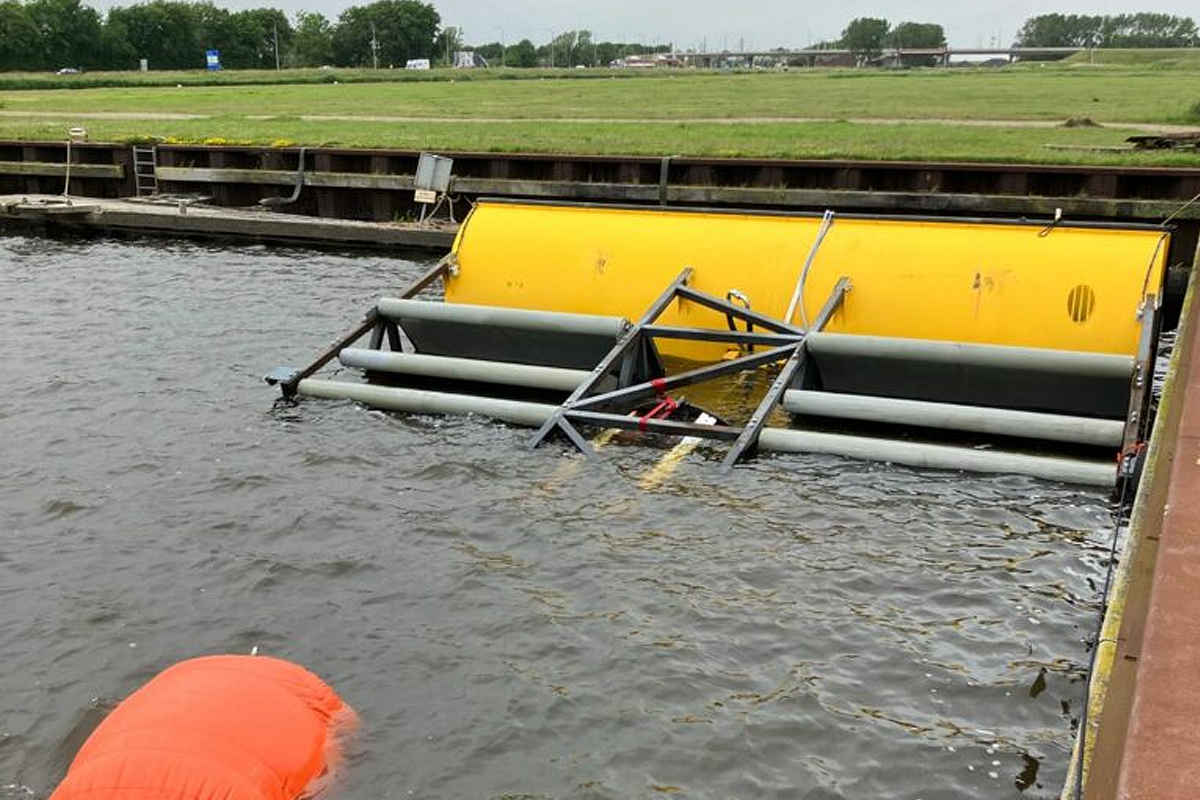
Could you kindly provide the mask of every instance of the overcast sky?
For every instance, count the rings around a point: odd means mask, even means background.
[[[859,16],[883,17],[892,22],[911,21],[942,23],[952,46],[971,47],[1010,43],[1025,18],[1047,12],[1104,14],[1132,11],[1157,11],[1185,15],[1200,15],[1200,5],[1194,0],[1095,0],[1059,2],[1051,6],[1032,0],[945,3],[928,0],[892,0],[825,2],[816,3],[799,0],[528,0],[432,0],[445,24],[463,27],[469,43],[478,44],[502,38],[509,44],[525,37],[542,44],[554,33],[575,29],[589,29],[601,40],[673,43],[682,50],[706,43],[709,50],[736,49],[743,40],[746,48],[799,47],[837,37],[848,21]],[[299,10],[318,11],[332,18],[349,5],[364,4],[370,0],[214,0],[218,4],[232,9],[274,5],[291,13]],[[129,4],[135,0],[92,0],[98,8]]]

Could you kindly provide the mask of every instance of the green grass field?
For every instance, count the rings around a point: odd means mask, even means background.
[[[998,69],[966,68],[896,71],[844,70],[726,73],[694,71],[491,71],[423,73],[315,70],[256,73],[130,73],[54,76],[0,76],[0,85],[61,85],[56,89],[0,89],[0,138],[62,139],[70,125],[85,126],[93,139],[120,140],[154,138],[191,142],[286,143],[492,151],[543,151],[589,153],[1099,163],[1200,164],[1197,154],[1105,152],[1061,147],[1119,147],[1138,125],[1200,125],[1200,60],[1189,51],[1171,51],[1150,62],[1116,51],[1104,55],[1113,61],[1093,64],[1082,53],[1069,63],[1027,64]],[[1104,127],[1064,128],[1055,125],[1072,117],[1087,117]],[[85,89],[87,82],[127,80],[130,86]],[[369,83],[382,74],[407,80]]]
[[[1177,49],[1142,50],[1130,49],[1100,49],[1078,53],[1061,62],[1068,65],[1083,65],[1139,67],[1163,70],[1188,69],[1200,69],[1200,48],[1181,48]]]

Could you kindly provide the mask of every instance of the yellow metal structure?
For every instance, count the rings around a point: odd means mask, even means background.
[[[802,300],[808,317],[815,317],[841,275],[851,278],[852,289],[826,329],[833,332],[1135,355],[1141,328],[1138,311],[1146,294],[1159,295],[1167,251],[1167,233],[1157,229],[1058,225],[846,216],[836,218],[814,260]],[[475,207],[454,243],[459,270],[446,283],[446,302],[623,316],[635,321],[685,266],[694,268],[693,288],[722,297],[734,289],[748,297],[755,311],[782,319],[822,220],[808,216],[483,201]],[[660,317],[661,324],[726,328],[724,315],[681,301]],[[724,346],[690,342],[660,342],[664,354],[692,358],[713,358]]]

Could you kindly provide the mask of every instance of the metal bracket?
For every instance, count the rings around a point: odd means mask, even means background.
[[[1140,315],[1141,329],[1138,348],[1130,383],[1130,400],[1127,412],[1125,430],[1122,440],[1121,458],[1136,448],[1141,440],[1141,435],[1145,418],[1149,411],[1151,377],[1153,373],[1154,355],[1153,349],[1155,328],[1157,323],[1157,297],[1153,294],[1145,294]]]
[[[664,206],[668,205],[668,193],[669,171],[672,160],[679,157],[676,155],[663,157],[660,162],[659,185],[659,205]]]

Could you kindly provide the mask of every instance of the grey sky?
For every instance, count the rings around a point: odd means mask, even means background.
[[[736,48],[744,40],[746,48],[797,47],[837,36],[849,20],[859,16],[881,16],[893,22],[906,21],[938,22],[944,26],[951,44],[965,47],[988,46],[999,36],[1002,44],[1010,43],[1018,27],[1027,17],[1049,12],[1102,14],[1132,11],[1157,11],[1193,16],[1200,14],[1196,0],[1069,0],[1051,5],[1033,0],[946,3],[929,0],[887,0],[816,3],[775,0],[677,0],[668,3],[651,0],[510,0],[490,3],[473,0],[431,0],[446,24],[465,28],[467,42],[477,44],[501,39],[501,27],[508,44],[525,37],[542,44],[553,33],[573,29],[590,29],[601,39],[674,43],[680,48],[699,47],[706,39],[708,49]],[[231,8],[274,6],[289,12],[308,10],[334,17],[348,5],[362,4],[370,0],[215,0],[216,4]],[[92,0],[98,9],[134,0]]]

